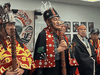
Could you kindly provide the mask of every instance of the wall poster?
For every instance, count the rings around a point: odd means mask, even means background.
[[[64,21],[66,29],[66,32],[71,32],[71,22],[67,21]]]
[[[34,35],[34,11],[21,10],[17,10],[19,11],[15,14],[14,18],[15,16],[15,22],[16,20],[15,26],[17,30],[17,32],[21,39],[29,50],[31,51],[29,52],[33,52],[34,48],[34,38],[35,40]]]

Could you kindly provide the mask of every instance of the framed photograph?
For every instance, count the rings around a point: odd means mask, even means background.
[[[77,29],[79,25],[79,22],[73,22],[73,32],[77,32]]]
[[[81,22],[81,25],[85,25],[87,28],[86,23],[87,22]]]
[[[94,29],[94,22],[88,22],[88,27],[89,33],[93,27]]]
[[[68,42],[71,42],[71,34],[66,34],[67,39],[68,37]]]
[[[66,32],[70,32],[71,30],[71,22],[67,21],[64,21],[66,29]]]

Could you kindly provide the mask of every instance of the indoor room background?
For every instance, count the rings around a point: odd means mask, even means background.
[[[57,11],[60,16],[60,17],[63,21],[67,21],[71,23],[71,25],[70,32],[67,32],[65,33],[66,35],[69,34],[71,35],[71,39],[73,38],[73,34],[77,34],[77,32],[73,32],[73,22],[78,22],[80,26],[81,22],[86,22],[87,32],[87,37],[89,37],[89,33],[88,24],[89,22],[93,22],[94,26],[94,28],[99,28],[100,30],[100,7],[88,6],[78,5],[74,4],[62,3],[50,1],[52,6],[53,7],[54,7],[56,11]],[[30,11],[38,10],[38,12],[41,8],[41,4],[42,5],[41,1],[37,0],[0,0],[0,5],[3,5],[5,3],[10,2],[11,6],[11,9],[27,10],[32,10]],[[35,19],[35,23],[34,27],[35,25],[34,29],[35,28],[34,30],[35,36],[34,35],[36,41],[39,32],[45,27],[46,27],[46,23],[44,21],[43,16],[38,16],[37,15],[38,19]]]

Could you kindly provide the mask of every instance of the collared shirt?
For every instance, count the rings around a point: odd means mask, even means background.
[[[89,44],[86,38],[85,37],[83,38],[80,36],[82,40],[87,46],[88,49],[89,45]]]
[[[89,46],[89,44],[86,38],[84,37],[83,39],[78,33],[77,35],[78,37],[86,47],[87,49]]]

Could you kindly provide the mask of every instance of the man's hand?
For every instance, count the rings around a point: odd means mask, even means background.
[[[19,68],[15,69],[16,70],[9,72],[8,70],[5,75],[23,75],[24,71],[23,69]]]
[[[15,75],[23,75],[24,71],[23,69],[19,68],[18,68],[14,70]]]
[[[12,72],[7,71],[5,75],[16,75],[14,74],[16,73]]]
[[[66,41],[65,40],[61,40],[57,49],[59,53],[60,52],[61,52],[68,48],[67,45]]]

